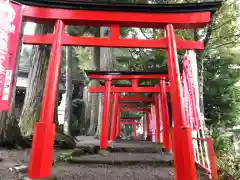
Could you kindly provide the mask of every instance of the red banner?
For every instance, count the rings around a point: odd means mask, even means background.
[[[22,19],[22,12],[21,14],[22,7],[21,5],[12,3],[8,1],[4,2],[0,1],[0,111],[9,111],[11,95],[12,95],[12,88],[14,76],[14,72],[16,67],[16,58],[19,44],[21,27]]]

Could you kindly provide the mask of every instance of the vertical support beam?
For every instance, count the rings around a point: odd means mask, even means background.
[[[104,101],[103,114],[102,125],[100,141],[100,149],[105,149],[105,151],[108,147],[108,131],[109,121],[110,105],[110,98],[111,84],[111,80],[106,80],[105,83]]]
[[[152,142],[156,142],[156,119],[154,103],[151,105],[151,125],[150,123],[151,127],[151,132]]]
[[[148,134],[147,138],[149,138],[146,140],[151,140],[152,138],[152,132],[150,126],[150,122],[151,118],[150,120],[151,112],[150,108],[147,112],[146,110],[147,116],[147,136]]]
[[[54,112],[56,101],[57,92],[60,69],[62,48],[62,44],[61,43],[64,32],[64,25],[61,20],[57,20],[55,27],[53,42],[51,50],[50,59],[47,73],[42,105],[42,110],[40,116],[40,120],[35,126],[34,131],[34,135],[32,145],[32,151],[29,164],[28,175],[29,178],[36,179],[47,178],[51,176],[52,160],[54,142],[55,132],[54,116]]]
[[[208,152],[210,160],[211,175],[212,179],[213,180],[218,180],[218,174],[216,164],[216,156],[214,151],[212,139],[210,137],[207,142],[208,146]]]
[[[137,88],[138,86],[138,80],[136,79],[132,79],[132,86],[133,88]]]
[[[157,98],[158,96],[156,93],[154,96],[154,105],[155,109],[156,123],[156,143],[160,144],[160,121],[159,106],[159,99]]]
[[[184,115],[182,97],[182,91],[181,87],[179,67],[177,53],[176,43],[174,30],[172,24],[167,24],[165,31],[168,44],[167,55],[168,53],[168,65],[169,79],[171,87],[171,96],[174,124],[174,152],[175,174],[176,180],[188,179],[189,180],[196,180],[197,178],[196,173],[196,169],[194,159],[193,147],[192,143],[191,130],[190,128],[184,126]]]
[[[117,121],[116,125],[117,123],[116,130],[116,137],[119,137],[121,132],[119,131],[121,131],[120,118],[121,113],[120,112],[120,108],[118,108]]]
[[[116,130],[118,125],[117,124],[118,113],[119,105],[119,93],[114,93],[114,98],[112,117],[111,132],[110,139],[111,141],[115,141],[116,139]]]
[[[163,118],[162,110],[161,107],[162,109],[161,101],[161,97],[159,92],[158,94],[156,94],[157,103],[157,107],[159,115],[159,129],[160,133],[159,137],[160,141],[160,144],[163,144],[163,124],[162,126],[163,122],[162,124]]]
[[[163,143],[165,148],[166,148],[170,153],[172,149],[171,144],[170,126],[169,114],[168,109],[168,105],[166,87],[166,83],[164,79],[160,80],[160,90],[161,88],[160,96],[161,108],[162,113],[163,131]]]
[[[119,39],[120,37],[120,26],[117,24],[112,24],[111,27],[111,38],[114,39]]]
[[[138,139],[137,138],[136,128],[137,124],[135,123],[133,123],[134,136],[134,140]],[[135,122],[135,121],[134,120],[134,122]]]

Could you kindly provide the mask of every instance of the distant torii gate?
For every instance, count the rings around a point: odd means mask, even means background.
[[[144,121],[144,135],[146,132],[147,136],[151,134],[150,132],[149,125],[150,122],[148,117],[148,113],[150,110],[150,108],[148,104],[147,103],[144,107],[142,104],[140,108],[139,105],[140,104],[130,104],[132,103],[127,104],[126,102],[123,102],[119,104],[120,112],[140,112],[145,113],[143,121]],[[152,102],[152,98],[149,98],[141,96],[139,99],[139,95],[136,96],[126,96],[126,98],[122,98],[122,99],[129,100],[133,100],[133,99],[137,101],[140,99],[144,100],[141,102]],[[114,129],[112,125],[111,134],[115,134],[116,133],[112,132]],[[113,137],[113,139],[110,139],[114,141],[116,138],[117,137]],[[117,128],[119,127],[118,120],[117,122]],[[112,119],[112,122],[114,122],[114,119]],[[119,133],[118,134],[119,136]]]
[[[133,134],[134,132],[133,139],[136,140],[137,138],[137,129],[136,125],[143,124],[143,122],[136,122],[136,120],[140,120],[142,118],[136,117],[126,117],[128,118],[124,117],[125,118],[121,117],[120,122],[121,125],[132,125],[133,127]]]
[[[33,45],[52,45],[45,86],[43,97],[42,108],[39,122],[35,125],[31,156],[29,166],[28,177],[33,178],[45,178],[51,175],[52,160],[55,130],[54,117],[54,113],[60,68],[61,60],[62,46],[81,46],[131,48],[149,48],[166,49],[167,55],[168,73],[168,77],[170,84],[170,91],[174,125],[173,131],[174,151],[175,179],[180,180],[196,180],[196,169],[194,159],[191,130],[185,123],[182,98],[180,77],[177,50],[204,50],[204,42],[179,39],[175,35],[174,29],[192,29],[203,28],[210,23],[211,15],[221,6],[221,2],[214,2],[193,4],[149,5],[138,5],[84,4],[76,1],[58,2],[54,2],[48,0],[36,2],[31,0],[19,1],[21,0],[15,0],[26,4],[20,13],[15,15],[22,16],[17,23],[21,24],[21,20],[44,24],[45,23],[56,25],[53,34],[37,35],[23,35],[23,43]],[[111,86],[112,75],[99,75],[91,78],[105,79],[106,86],[97,90],[105,93],[104,101],[103,126],[103,139],[106,139],[108,120],[108,114],[110,110],[110,92],[120,93],[121,92],[148,92],[161,93],[160,87],[137,87],[135,82],[132,88],[126,87],[119,88]],[[65,25],[110,26],[110,38],[82,37],[77,36],[72,37],[65,33]],[[158,39],[149,39],[145,40],[120,38],[120,27],[159,28],[165,29],[165,36]],[[125,79],[139,79],[139,75],[126,75]],[[18,43],[16,38],[16,40],[9,42],[6,47],[14,46]],[[212,176],[214,180],[217,180],[216,169],[212,168]],[[152,76],[145,73],[143,79],[153,79]],[[107,141],[102,142],[101,147],[107,147]],[[11,5],[22,6],[11,1]],[[8,81],[12,77],[9,72]],[[7,60],[3,62],[7,64]],[[159,73],[156,77],[160,77]]]
[[[152,102],[154,106],[155,110],[156,118],[156,143],[160,143],[160,115],[164,115],[164,114],[168,116],[168,113],[163,113],[162,111],[167,109],[167,101],[161,101],[162,96],[166,96],[167,86],[165,85],[166,81],[168,75],[164,73],[154,72],[123,72],[91,71],[86,71],[88,77],[92,80],[105,80],[105,83],[100,83],[104,86],[96,87],[90,87],[88,92],[95,93],[104,93],[104,99],[103,118],[100,142],[100,148],[104,149],[108,148],[108,131],[105,129],[108,129],[109,113],[111,96],[110,93],[114,93],[113,99],[114,99],[112,118],[111,140],[115,139],[114,135],[115,125],[119,126],[120,123],[117,122],[119,111],[119,107],[120,97],[119,93],[141,93],[139,92],[146,93],[155,93],[151,99],[142,97],[138,95],[139,96],[125,97],[127,98],[121,97],[127,101],[127,99],[144,100],[143,102]],[[165,127],[164,138],[164,144],[166,149],[171,149],[170,144],[170,125],[168,119],[170,118],[165,116],[166,117],[162,117]],[[141,86],[137,83],[141,80],[145,80],[147,79],[149,80],[154,79],[159,81],[159,84],[152,86]],[[122,85],[112,84],[112,82],[118,80],[127,80],[131,81],[131,85]],[[161,91],[163,95],[159,96],[159,94]],[[119,132],[117,129],[117,136]],[[164,104],[160,104],[163,102]]]
[[[114,121],[115,115],[115,111],[118,107],[118,102],[123,101],[133,101],[152,102],[155,108],[156,116],[156,142],[160,144],[160,123],[159,119],[169,119],[168,115],[168,111],[166,93],[169,92],[169,86],[165,82],[167,75],[162,74],[163,78],[160,81],[161,86],[156,84],[155,86],[149,85],[138,85],[138,80],[143,79],[145,77],[141,76],[142,72],[134,72],[127,75],[126,72],[123,72],[125,77],[123,79],[129,78],[130,76],[133,78],[134,76],[137,79],[131,79],[132,85],[126,84],[122,84],[114,83],[111,88],[116,88],[113,90],[115,93],[115,97],[114,95],[109,99],[113,100],[116,99],[116,103],[114,100],[113,111],[113,117],[110,140],[114,141],[116,139],[114,131],[115,131],[115,125]],[[170,137],[169,132],[170,126],[168,122],[162,121],[164,128],[163,135],[163,143],[164,147],[170,151],[172,150],[171,148]],[[118,92],[135,92],[135,94],[138,92],[149,92],[156,93],[156,89],[158,89],[158,92],[161,92],[161,96],[154,94],[151,98],[147,98],[139,95],[129,96],[120,96],[120,100],[117,96],[116,98]],[[104,89],[105,83],[101,81],[99,81],[102,86],[98,87],[90,88],[88,92],[97,93],[103,93]],[[149,76],[145,78],[148,79],[150,78],[155,79],[159,75],[158,72],[144,73]],[[112,72],[115,76],[115,80],[120,80],[122,76],[120,72]],[[100,72],[88,71],[87,70],[87,74],[91,74],[90,78],[93,77],[94,79],[94,73],[98,73]],[[117,133],[116,137],[120,135],[119,128],[120,126],[118,121],[117,124]],[[125,104],[129,107],[135,107],[135,105]],[[147,134],[150,135],[150,128]],[[140,75],[139,79],[135,75]],[[158,104],[158,98],[160,103],[164,103],[162,104]],[[146,118],[149,119],[148,116],[150,115],[146,115]],[[124,106],[124,104],[120,104],[120,106]],[[106,71],[101,73],[107,73]],[[116,73],[119,75],[116,77]],[[146,126],[149,127],[148,123]]]

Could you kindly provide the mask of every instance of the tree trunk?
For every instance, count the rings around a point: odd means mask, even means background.
[[[73,47],[69,46],[67,47],[66,48],[66,101],[65,108],[64,125],[64,134],[69,135],[71,135],[71,121],[72,103],[72,67],[73,51]]]
[[[99,107],[98,115],[98,120],[97,124],[98,122],[95,135],[95,138],[99,138],[101,133],[102,118],[103,106],[102,107],[103,99],[103,98],[100,94],[99,97],[98,109]]]
[[[113,70],[113,63],[115,58],[114,49],[115,48],[100,48],[100,64],[99,62],[100,70],[103,71],[109,71]],[[98,121],[97,130],[94,136],[98,138],[100,136],[100,132],[101,132],[99,128],[101,128],[102,115],[102,111],[103,109],[102,104],[104,100],[105,99],[101,100],[101,95],[99,95],[98,98],[98,109],[101,110],[98,114]],[[108,30],[109,29],[105,27],[101,27],[100,30],[100,37],[104,37],[106,33]],[[110,116],[109,119],[110,121]]]
[[[34,125],[38,120],[39,122],[42,100],[43,94],[47,69],[50,53],[50,47],[48,46],[34,46],[32,51],[31,58],[31,60],[30,58],[32,64],[28,75],[28,85],[26,93],[23,107],[20,119],[20,123],[19,123],[21,131],[24,136],[31,136],[33,133],[33,129]],[[45,34],[50,32],[53,30],[53,26],[49,25],[37,25],[36,28],[36,34]]]
[[[19,47],[16,58],[16,67],[15,69],[13,83],[12,88],[12,94],[10,102],[10,111],[8,112],[0,112],[0,146],[8,147],[12,147],[13,148],[19,145],[23,145],[23,139],[21,134],[20,129],[18,125],[17,119],[15,115],[15,105],[16,87],[16,83],[18,75],[18,69],[17,67],[19,63],[20,57],[20,55],[22,44],[21,40],[19,46]],[[22,39],[23,30],[25,26],[25,22],[22,26],[22,30],[21,32],[20,39]]]
[[[87,112],[87,118],[89,121],[89,127],[87,135],[92,136],[94,136],[97,130],[98,122],[99,103],[99,99],[98,94],[91,94],[88,99]],[[93,51],[93,64],[95,65],[95,69],[98,70],[100,69],[100,48],[96,47],[95,47]],[[93,81],[87,86],[97,87],[99,85],[97,82]],[[96,37],[100,37],[100,28],[98,28],[94,35]]]
[[[95,93],[96,94],[91,94],[90,99],[90,105],[89,103],[88,108],[90,108],[90,113],[89,111],[90,115],[89,120],[90,120],[89,129],[87,135],[92,136],[94,136],[96,132],[96,128],[98,124],[98,119],[99,103],[99,95]],[[97,87],[98,85],[98,83],[96,82],[92,82],[91,85],[91,87]]]
[[[88,132],[89,137],[90,136],[94,136],[97,130],[98,122],[99,103],[99,94],[98,94],[95,93],[90,95],[90,106],[88,106],[90,109],[90,124]],[[100,48],[94,48],[93,55],[93,59],[96,70],[99,70],[100,68]],[[98,82],[94,81],[92,81],[88,86],[95,87],[99,86]],[[99,31],[94,35],[98,37],[100,36],[100,31]]]

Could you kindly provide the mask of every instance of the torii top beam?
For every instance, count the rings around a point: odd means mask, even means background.
[[[120,96],[119,101],[124,102],[128,101],[135,102],[133,101],[144,102],[153,102],[153,98],[150,98],[142,96]],[[112,100],[114,100],[114,97],[112,96],[109,98]]]
[[[132,84],[129,88],[129,86],[125,87],[111,87],[111,92],[120,92],[118,93],[125,92],[139,92],[137,93],[144,92],[160,92],[160,86],[155,85],[155,86],[148,87],[144,86],[140,87],[138,84],[138,80],[155,79],[159,80],[163,79],[167,79],[168,76],[165,71],[164,73],[158,72],[131,72],[111,71],[85,71],[87,75],[91,80],[95,79],[100,80],[109,80],[113,81],[116,80],[132,80]],[[103,93],[105,90],[104,86],[100,87],[91,87],[89,88],[89,92],[94,93]]]
[[[122,116],[124,117],[120,117],[120,120],[131,120],[129,121],[141,120],[142,117],[137,116],[135,117],[126,117]]]
[[[116,71],[85,71],[87,75],[90,79],[108,80],[131,80],[135,79],[139,80],[152,79],[164,79],[168,78],[168,75],[165,71],[164,73],[160,72],[134,72]]]
[[[132,122],[124,121],[120,121],[120,124],[125,125],[142,125],[144,123],[140,122]]]
[[[145,112],[150,110],[149,106],[148,108],[144,107],[146,108],[132,108],[126,107],[122,107],[121,106],[120,111],[127,112],[132,111],[141,112]]]
[[[203,28],[210,23],[212,14],[221,6],[221,2],[214,2],[191,4],[178,4],[140,5],[114,4],[98,3],[92,4],[92,2],[86,4],[86,3],[76,1],[50,0],[16,0],[25,5],[22,13],[24,21],[29,21],[46,24],[47,23],[54,24],[57,20],[61,20],[64,25],[74,25],[97,26],[97,27],[104,26],[112,27],[111,28],[110,38],[82,37],[74,37],[64,33],[62,36],[61,43],[64,46],[80,46],[103,47],[136,48],[155,48],[168,49],[167,37],[162,37],[156,40],[125,39],[120,37],[120,27],[160,28],[164,28],[168,24],[173,25],[175,29],[192,29]],[[49,34],[45,35],[24,35],[23,40],[23,44],[40,45],[51,45],[53,40],[53,34]],[[200,41],[184,40],[176,37],[176,43],[177,49],[188,50],[204,50],[204,43]]]
[[[120,105],[120,108],[149,108],[149,104],[144,104],[146,103],[142,104],[144,103],[134,103],[136,104],[132,103],[131,104],[127,103],[129,104],[125,103],[124,104],[122,103],[118,104]]]
[[[76,1],[50,0],[46,0],[42,1],[38,0],[16,0],[16,1],[26,5],[31,5],[25,7],[24,12],[25,19],[30,20],[44,20],[50,22],[59,19],[63,19],[67,23],[71,24],[75,22],[79,25],[85,21],[84,25],[92,26],[97,24],[102,26],[114,23],[127,27],[158,28],[163,28],[167,24],[173,24],[175,28],[185,29],[194,28],[202,28],[210,22],[210,16],[221,6],[221,2],[196,3],[186,4],[138,4],[132,5],[134,4],[99,3]],[[70,11],[66,9],[72,9]]]

